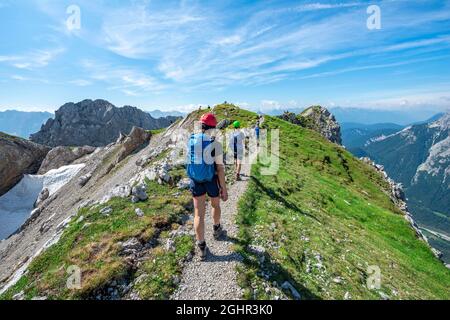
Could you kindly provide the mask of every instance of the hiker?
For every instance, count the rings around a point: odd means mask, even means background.
[[[257,146],[259,146],[260,134],[259,120],[256,124],[255,129],[255,134],[257,142]]]
[[[233,151],[234,156],[235,172],[235,176],[237,181],[241,180],[240,174],[244,152],[244,143],[245,137],[244,133],[239,129],[241,125],[239,121],[234,121],[233,125],[234,129],[234,130],[230,138],[230,142],[229,146]]]
[[[223,161],[223,157],[222,146],[211,137],[206,134],[207,131],[215,128],[217,124],[216,117],[211,113],[207,113],[202,116],[200,120],[202,127],[201,132],[192,135],[189,140],[188,147],[188,153],[187,174],[191,180],[190,189],[193,197],[194,209],[194,226],[196,235],[197,245],[201,260],[205,260],[207,255],[207,248],[204,234],[205,224],[206,194],[209,196],[212,209],[212,214],[214,223],[213,228],[213,235],[216,240],[224,233],[221,223],[221,215],[220,200],[227,201],[228,197],[227,189],[225,179],[225,171]]]

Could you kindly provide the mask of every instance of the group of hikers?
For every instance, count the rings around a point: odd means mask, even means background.
[[[188,143],[188,153],[187,174],[190,179],[190,190],[193,196],[194,210],[194,226],[197,243],[197,250],[202,261],[206,259],[208,250],[205,239],[205,226],[206,194],[209,197],[212,209],[213,227],[213,236],[217,241],[225,232],[221,224],[221,212],[220,201],[228,201],[228,194],[225,176],[224,156],[222,150],[222,146],[215,140],[214,136],[210,136],[208,131],[216,128],[218,121],[213,113],[206,113],[200,118],[201,128],[201,132],[192,134]],[[229,139],[229,149],[233,154],[236,181],[241,181],[241,174],[242,162],[244,157],[246,136],[242,130],[240,121],[236,120],[233,123],[234,130]],[[255,134],[257,141],[259,141],[260,131],[259,120],[255,127]]]

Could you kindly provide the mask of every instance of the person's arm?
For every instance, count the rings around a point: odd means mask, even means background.
[[[228,200],[228,195],[226,183],[225,178],[225,169],[223,163],[221,164],[217,164],[217,172],[219,183],[221,200],[226,201]]]

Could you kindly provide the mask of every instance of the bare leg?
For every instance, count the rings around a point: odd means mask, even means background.
[[[237,159],[239,160],[236,160],[236,175],[238,176],[240,175],[241,167],[241,160]]]
[[[205,195],[202,196],[193,198],[194,206],[194,227],[197,241],[202,242],[206,239],[204,237],[205,221],[206,199]]]
[[[221,214],[220,201],[220,197],[214,197],[216,198],[211,198],[212,213],[214,224],[215,225],[219,225],[221,220]]]

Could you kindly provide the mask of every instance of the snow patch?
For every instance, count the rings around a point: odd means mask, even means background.
[[[417,182],[421,173],[426,173],[430,175],[435,176],[439,174],[443,169],[444,173],[444,178],[445,180],[450,173],[448,164],[450,163],[450,135],[447,138],[434,144],[430,149],[429,154],[425,162],[418,167],[415,175],[412,182],[416,183]]]
[[[6,238],[16,231],[27,219],[34,208],[34,204],[40,193],[45,187],[49,190],[50,196],[54,194],[77,174],[86,164],[72,165],[64,166],[58,169],[51,170],[43,175],[25,175],[21,181],[12,189],[0,198],[0,239]]]
[[[366,140],[365,147],[366,147],[373,143],[385,140],[396,136],[399,135],[404,138],[410,143],[413,143],[416,139],[416,138],[412,130],[409,130],[413,127],[412,126],[408,126],[401,130],[392,134],[388,135],[383,135],[383,134],[377,137],[372,138],[367,141]]]

